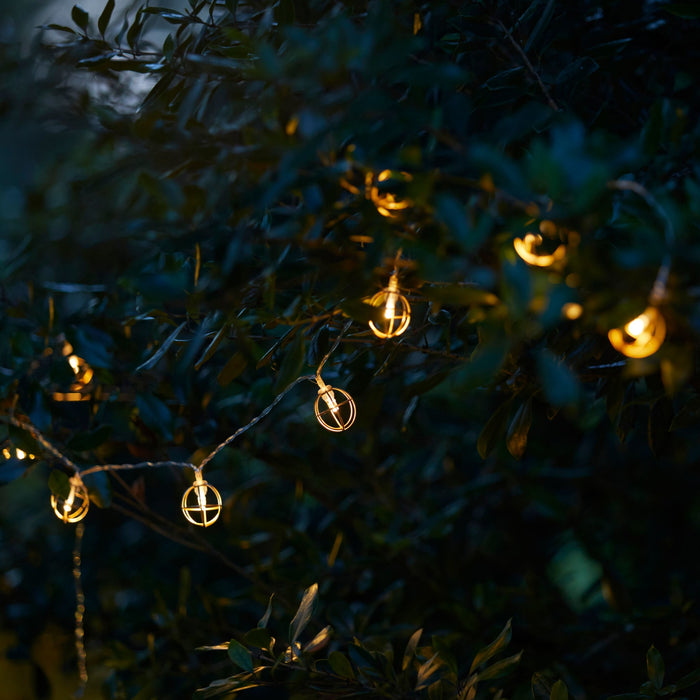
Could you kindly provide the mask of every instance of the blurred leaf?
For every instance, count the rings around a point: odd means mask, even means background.
[[[295,8],[293,0],[279,0],[275,7],[275,20],[281,25],[287,25],[295,23]]]
[[[544,349],[538,353],[537,360],[538,371],[544,394],[547,400],[552,406],[559,407],[574,405],[578,402],[580,391],[580,385],[577,377],[562,360],[558,359],[551,351]]]
[[[111,425],[102,425],[89,432],[79,433],[73,436],[67,443],[67,447],[71,450],[78,452],[86,451],[90,451],[95,449],[110,439],[113,430]]]
[[[423,629],[418,629],[413,633],[408,642],[403,656],[401,668],[402,670],[406,670],[415,657],[416,648],[422,634]]]
[[[665,666],[661,655],[657,649],[653,645],[647,650],[646,658],[647,674],[649,679],[657,690],[662,687],[665,673]]]
[[[83,480],[84,484],[88,489],[90,500],[96,504],[100,508],[107,508],[111,505],[112,497],[111,485],[106,471],[101,471],[86,475]]]
[[[69,497],[71,486],[69,476],[63,472],[58,470],[52,470],[49,475],[48,482],[48,486],[52,493],[59,499],[64,500]]]
[[[505,436],[512,405],[512,399],[508,399],[500,404],[487,420],[481,432],[477,441],[477,449],[482,459],[486,459],[495,447]]]
[[[335,650],[330,653],[328,660],[333,672],[343,678],[354,679],[355,675],[352,665],[346,656],[339,651]]]
[[[278,373],[275,385],[276,392],[280,392],[300,376],[305,357],[305,343],[303,333],[297,333],[287,348]]]
[[[565,684],[562,680],[557,680],[554,684],[551,691],[550,700],[568,700],[569,696],[568,690]]]
[[[533,414],[532,409],[532,398],[530,397],[522,402],[518,408],[509,426],[506,436],[506,446],[511,455],[516,459],[521,459],[525,451],[527,444],[529,431],[531,426]]]
[[[245,356],[242,352],[238,351],[230,357],[226,364],[218,375],[217,381],[220,386],[226,386],[240,376],[247,366],[248,362]]]

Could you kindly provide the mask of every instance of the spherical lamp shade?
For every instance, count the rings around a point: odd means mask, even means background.
[[[378,338],[385,339],[398,336],[405,332],[411,321],[411,310],[409,302],[399,291],[397,274],[393,273],[389,281],[389,285],[383,290],[371,297],[368,303],[372,306],[381,309],[379,318],[369,322],[369,327]]]
[[[356,416],[356,406],[354,401],[348,393],[340,389],[335,389],[318,378],[320,388],[315,403],[315,415],[321,425],[328,430],[334,432],[341,432],[346,430],[354,423]]]
[[[83,519],[87,513],[89,506],[89,496],[86,488],[79,479],[72,478],[70,490],[68,497],[64,499],[60,498],[54,494],[51,495],[51,505],[54,512],[57,517],[64,522],[69,523],[74,523]]]
[[[219,518],[222,507],[222,500],[219,491],[202,479],[200,475],[197,475],[194,484],[183,493],[181,507],[185,518],[192,524],[203,527],[207,527],[213,524]]]
[[[620,328],[611,329],[608,333],[609,339],[614,348],[626,356],[632,358],[645,358],[655,353],[663,343],[666,333],[666,324],[663,316],[657,307],[650,306],[641,314]]]
[[[557,262],[565,259],[566,255],[566,246],[562,243],[549,252],[544,245],[544,240],[542,235],[528,232],[523,239],[518,237],[514,239],[513,243],[516,253],[528,264],[539,267],[548,267],[553,265]]]
[[[366,197],[372,201],[380,214],[387,218],[395,218],[403,211],[414,205],[410,199],[402,197],[390,189],[393,183],[399,187],[413,179],[410,173],[384,170],[375,177],[373,173],[367,173],[365,181],[365,189]]]

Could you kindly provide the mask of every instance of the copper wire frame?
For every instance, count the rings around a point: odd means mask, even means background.
[[[207,527],[215,523],[221,514],[222,506],[222,499],[218,490],[214,487],[210,485],[198,475],[193,485],[187,489],[183,495],[181,505],[183,514],[188,521],[193,524],[202,527]],[[212,495],[214,499],[214,503],[207,503],[207,497],[208,493]]]
[[[89,495],[87,489],[79,478],[73,477],[71,480],[71,486],[69,494],[66,499],[62,499],[53,494],[50,497],[51,506],[57,518],[66,523],[74,523],[83,519],[87,513],[89,508]]]
[[[314,407],[316,418],[323,427],[332,432],[342,432],[351,427],[356,417],[356,406],[354,401],[348,393],[341,389],[334,388],[329,385],[323,384],[319,390]],[[336,394],[340,394],[341,400],[336,399]]]

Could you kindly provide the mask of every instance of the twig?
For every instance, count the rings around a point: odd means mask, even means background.
[[[649,207],[657,214],[664,224],[664,236],[667,249],[657,274],[649,296],[649,301],[652,306],[657,306],[666,297],[666,290],[672,262],[672,249],[675,245],[676,239],[673,224],[667,212],[647,189],[639,183],[633,180],[612,180],[607,183],[607,188],[622,191],[631,191],[643,198]]]
[[[497,19],[496,22],[499,27],[504,33],[512,45],[523,61],[527,68],[536,80],[549,105],[555,112],[559,112],[560,108],[553,99],[545,85],[524,51],[514,38],[511,33],[501,20]]]

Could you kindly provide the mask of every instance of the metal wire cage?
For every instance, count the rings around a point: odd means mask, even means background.
[[[83,519],[87,513],[89,506],[89,497],[87,489],[79,479],[72,478],[70,490],[68,497],[63,499],[52,493],[50,501],[52,508],[57,518],[66,523],[74,523]]]
[[[219,518],[222,508],[222,500],[219,491],[198,476],[192,486],[185,491],[182,498],[181,508],[186,519],[192,524],[203,527],[207,527],[213,524]]]
[[[608,337],[614,348],[627,357],[636,358],[643,358],[648,357],[654,353],[661,347],[666,335],[666,324],[663,316],[659,309],[650,305],[644,312],[620,328],[613,328],[608,333]]]
[[[354,423],[356,416],[356,404],[350,395],[342,389],[336,389],[326,384],[321,384],[315,403],[315,415],[321,425],[328,430],[334,432],[341,432],[346,430]]]
[[[369,304],[375,307],[384,307],[380,316],[376,321],[369,321],[370,330],[378,337],[384,339],[398,336],[405,332],[411,321],[411,309],[408,300],[400,293],[388,287],[371,297]]]

